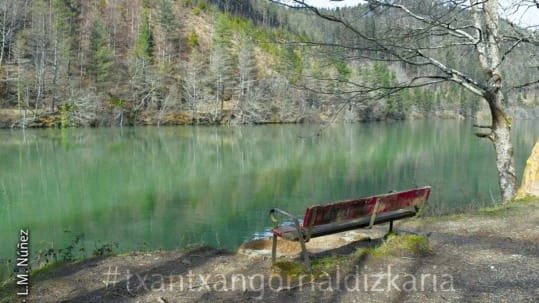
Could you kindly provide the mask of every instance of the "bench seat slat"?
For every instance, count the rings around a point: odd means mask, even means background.
[[[312,227],[335,223],[337,224],[355,220],[368,216],[372,216],[376,204],[379,204],[377,214],[394,211],[400,209],[417,206],[421,206],[425,204],[430,194],[430,186],[411,190],[385,194],[352,200],[334,202],[329,204],[312,206],[306,209],[303,222],[304,226],[312,223]]]
[[[370,222],[370,217],[358,218],[360,219],[343,222],[331,223],[320,225],[313,227],[312,233],[311,237],[317,237],[365,227],[369,226]],[[405,209],[401,209],[380,214],[376,218],[374,224],[380,224],[409,217],[414,217],[417,213],[415,208],[409,208]],[[272,230],[272,232],[275,235],[291,241],[298,241],[299,239],[296,228],[292,226],[281,226]],[[307,232],[306,228],[302,228],[305,235]]]

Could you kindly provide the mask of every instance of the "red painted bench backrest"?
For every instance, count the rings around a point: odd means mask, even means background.
[[[429,198],[431,187],[424,187],[406,191],[389,193],[380,195],[345,201],[334,202],[329,204],[314,206],[307,208],[304,217],[303,226],[308,227],[312,222],[312,226],[324,225],[331,223],[339,223],[353,220],[372,215],[375,207],[376,201],[378,200],[377,214],[415,206],[423,206]]]

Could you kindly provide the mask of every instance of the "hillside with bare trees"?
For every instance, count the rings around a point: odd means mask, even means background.
[[[158,0],[55,0],[37,1],[0,0],[0,126],[5,127],[57,127],[202,124],[286,123],[341,121],[349,122],[433,117],[458,118],[479,116],[484,108],[474,95],[458,89],[455,85],[448,83],[396,91],[378,90],[366,91],[356,84],[369,87],[376,83],[387,88],[414,78],[417,70],[396,62],[370,60],[353,49],[342,48],[336,51],[318,43],[322,41],[330,44],[356,40],[339,27],[305,12],[276,5],[270,1]],[[512,91],[509,106],[516,118],[531,118],[539,116],[537,87],[526,87]],[[366,14],[362,7],[341,10],[336,13],[355,19],[356,26],[379,33],[389,31],[392,20],[386,15]],[[522,56],[508,63],[509,83],[525,83],[535,71],[524,66],[537,59],[529,48],[518,48]],[[480,73],[477,63],[457,49],[437,50],[446,59],[472,74]],[[449,9],[443,6],[432,6],[433,14]],[[429,36],[433,44],[438,40],[433,31]],[[412,29],[415,24],[402,24]]]

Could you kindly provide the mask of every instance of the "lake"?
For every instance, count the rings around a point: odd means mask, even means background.
[[[29,228],[32,251],[64,248],[70,244],[77,235],[84,234],[83,245],[88,256],[94,249],[110,243],[118,243],[113,251],[172,249],[194,243],[201,243],[233,249],[243,242],[261,234],[272,225],[267,215],[270,208],[279,207],[300,215],[308,205],[429,185],[434,189],[426,212],[432,215],[455,212],[490,205],[499,200],[499,195],[492,143],[474,136],[471,121],[410,121],[404,122],[322,126],[316,125],[278,125],[227,127],[114,128],[90,129],[0,130],[0,260],[14,259],[19,228]],[[539,121],[514,121],[513,134],[517,172],[520,179],[526,159],[539,135]]]

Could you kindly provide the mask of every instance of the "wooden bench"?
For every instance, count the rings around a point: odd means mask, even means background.
[[[310,272],[310,262],[305,243],[312,238],[341,232],[366,227],[370,228],[374,225],[389,222],[389,233],[393,228],[393,221],[409,217],[415,216],[426,203],[430,195],[431,187],[425,187],[398,192],[394,192],[351,200],[335,202],[329,204],[312,206],[306,209],[303,220],[301,224],[296,216],[278,208],[270,209],[270,217],[274,224],[274,228],[271,231],[273,235],[272,252],[272,262],[276,261],[277,237],[292,241],[299,241],[305,262]],[[277,213],[285,216],[292,221],[293,226],[281,226],[276,216]]]

